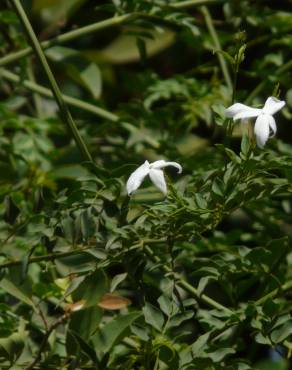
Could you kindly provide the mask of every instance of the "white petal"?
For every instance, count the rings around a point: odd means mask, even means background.
[[[276,123],[274,118],[272,117],[274,116],[269,115],[269,126],[272,131],[272,135],[271,133],[270,137],[274,137],[277,131]]]
[[[150,168],[156,169],[160,169],[168,166],[172,166],[178,169],[178,173],[181,173],[182,171],[182,167],[179,163],[175,162],[167,162],[164,160],[160,160],[156,161],[151,164],[150,163]]]
[[[240,103],[236,103],[231,106],[225,110],[225,116],[231,118],[235,120],[240,119],[244,119],[252,117],[256,117],[261,113],[261,109],[256,109]]]
[[[150,169],[149,174],[150,178],[155,186],[165,195],[167,194],[167,187],[163,171],[159,169]]]
[[[237,113],[233,118],[233,120],[244,119],[252,118],[253,117],[257,117],[262,113],[262,109],[252,108],[247,108],[249,109],[242,110],[242,111]]]
[[[274,97],[269,97],[266,101],[264,106],[263,108],[263,112],[267,114],[272,115],[274,114],[284,107],[286,103],[284,102],[286,101],[281,101]]]
[[[258,147],[263,148],[269,137],[269,126],[270,118],[271,116],[265,114],[261,114],[257,119],[255,123],[254,132],[255,134]]]
[[[144,179],[149,173],[149,162],[147,161],[146,160],[144,164],[143,164],[134,171],[130,176],[127,182],[126,186],[128,194],[129,195],[130,195],[139,188],[139,187]]]
[[[158,160],[150,164],[150,168],[159,169],[163,167],[165,167],[165,165],[166,161],[164,160]]]
[[[229,118],[233,118],[236,114],[242,111],[250,108],[250,107],[240,103],[236,103],[225,109],[225,116]]]

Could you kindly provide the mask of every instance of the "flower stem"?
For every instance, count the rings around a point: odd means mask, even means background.
[[[23,26],[28,38],[30,41],[33,49],[39,60],[48,79],[55,99],[57,104],[58,104],[62,119],[67,126],[73,137],[85,161],[93,162],[92,158],[85,143],[79,133],[76,125],[65,102],[64,101],[60,90],[53,74],[47,61],[43,51],[26,14],[19,0],[10,0]]]

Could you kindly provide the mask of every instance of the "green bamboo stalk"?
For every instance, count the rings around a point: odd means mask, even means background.
[[[216,49],[219,62],[226,84],[230,90],[231,92],[233,88],[232,80],[230,76],[226,61],[225,60],[223,56],[220,52],[222,50],[220,42],[215,28],[213,24],[212,18],[207,7],[205,6],[201,6],[200,9],[205,19],[206,25],[211,37],[212,38],[215,49]]]
[[[116,122],[120,119],[117,115],[97,106],[67,95],[62,94],[62,99],[63,97],[64,102],[71,106],[78,108],[96,115],[103,118],[107,119],[113,122]],[[29,90],[49,98],[54,98],[52,91],[42,86],[31,81],[26,80],[22,80],[19,76],[7,70],[2,68],[0,71],[0,77],[1,77],[13,83],[20,84]]]
[[[47,40],[41,43],[40,44],[43,49],[46,49],[56,45],[60,45],[86,35],[92,33],[109,28],[113,26],[117,26],[122,24],[126,22],[137,18],[142,17],[148,16],[147,14],[139,13],[131,13],[119,16],[115,16],[111,18],[102,21],[96,22],[90,25],[82,27],[78,29],[67,32],[49,40]],[[1,58],[0,59],[0,67],[5,65],[16,61],[33,53],[32,47],[28,47],[23,49],[9,54]],[[170,7],[180,9],[188,8],[194,6],[198,6],[204,4],[215,3],[219,0],[188,0],[171,4]]]
[[[73,119],[67,106],[62,97],[62,95],[57,83],[47,61],[43,51],[36,36],[28,18],[19,0],[10,0],[23,26],[28,38],[31,43],[33,49],[39,60],[48,79],[55,99],[59,107],[62,118],[64,122],[67,126],[73,137],[85,161],[93,162],[92,158],[85,143],[80,135]]]

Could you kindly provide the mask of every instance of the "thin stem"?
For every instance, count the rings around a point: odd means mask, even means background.
[[[90,25],[82,27],[78,29],[70,31],[49,40],[45,41],[41,43],[42,48],[45,49],[49,48],[55,45],[59,45],[68,42],[85,35],[109,28],[113,26],[117,26],[126,22],[137,18],[140,16],[147,16],[147,14],[137,13],[131,13],[113,17],[102,21],[96,22]],[[14,52],[7,55],[0,59],[0,67],[18,60],[33,53],[33,49],[31,47],[27,47],[27,48]],[[218,2],[218,0],[187,0],[168,5],[173,8],[182,9],[194,6],[205,4],[214,3]]]
[[[91,104],[69,96],[62,93],[62,98],[68,105],[76,107],[104,118],[114,122],[118,122],[119,118],[118,116],[106,110]],[[14,83],[21,84],[26,88],[31,91],[50,98],[54,98],[52,91],[42,86],[31,81],[26,80],[22,80],[19,76],[5,69],[0,69],[0,76]]]
[[[67,106],[62,97],[62,95],[54,76],[50,68],[43,51],[35,34],[33,29],[19,0],[10,0],[18,16],[21,21],[28,38],[30,40],[32,47],[38,58],[48,79],[55,99],[59,107],[62,118],[64,122],[67,126],[73,137],[81,153],[86,161],[93,162],[92,158],[85,143],[80,135],[73,119]]]
[[[33,93],[33,100],[35,108],[36,113],[38,117],[42,117],[42,111],[41,107],[42,105],[40,100],[40,96],[36,93],[37,92]],[[27,66],[27,75],[30,81],[34,83],[36,83],[36,82],[32,65],[32,59],[31,57]]]
[[[271,298],[274,298],[279,292],[284,291],[290,290],[292,287],[292,280],[285,283],[280,287],[275,289],[264,296],[255,302],[257,306],[258,305],[261,305],[266,301]]]
[[[253,98],[257,96],[262,90],[265,86],[266,84],[266,80],[262,80],[252,91],[249,95],[245,101],[246,104],[250,104],[252,102]]]
[[[256,96],[264,89],[266,85],[269,80],[268,79],[264,79],[254,88],[245,101],[246,104],[250,104],[255,96]],[[275,71],[275,75],[278,76],[279,76],[291,68],[292,68],[292,60],[289,60],[289,61],[280,67]]]
[[[235,66],[233,75],[232,88],[232,95],[231,104],[233,104],[235,100],[236,89],[237,87],[237,82],[239,70],[239,64],[240,64],[238,59],[239,59],[238,53],[240,52],[238,51],[235,57]],[[232,132],[231,133],[232,135]]]
[[[79,248],[81,249],[76,249],[66,252],[53,253],[46,255],[37,256],[29,258],[28,263],[28,264],[41,262],[48,261],[54,261],[54,260],[66,257],[84,253],[88,248]],[[0,264],[0,270],[4,268],[9,268],[20,265],[24,262],[21,260],[13,260],[15,261],[11,261]]]
[[[56,328],[67,320],[68,316],[67,312],[66,314],[63,315],[53,324],[51,326],[46,332],[41,343],[37,353],[34,359],[31,363],[31,364],[26,367],[25,370],[31,370],[35,368],[35,365],[39,363],[40,362],[42,353],[45,349],[48,342],[49,338],[52,333]]]
[[[50,40],[45,41],[40,44],[43,49],[46,49],[56,45],[62,44],[80,37],[109,27],[118,25],[136,17],[136,13],[119,16],[116,16],[109,19],[91,24],[78,29],[67,32],[54,38]],[[27,48],[11,53],[0,59],[0,66],[2,66],[13,62],[19,59],[29,55],[33,53],[33,47],[27,47]]]
[[[169,5],[170,7],[180,9],[185,8],[202,5],[204,4],[207,5],[211,3],[215,3],[220,1],[217,0],[185,0],[187,1],[182,1],[175,3]]]
[[[187,282],[177,274],[173,273],[173,271],[168,266],[163,264],[162,267],[165,272],[175,274],[177,284],[186,291],[198,299],[202,301],[208,305],[216,309],[224,311],[228,314],[232,314],[234,312],[233,311],[226,307],[222,305],[208,296],[204,294],[199,294],[196,288],[195,288]],[[160,258],[154,254],[151,248],[146,245],[146,247],[144,244],[144,249],[146,253],[151,260],[156,263],[160,263],[162,262]]]
[[[226,84],[230,90],[231,92],[233,87],[231,78],[228,69],[227,64],[222,54],[220,53],[222,50],[218,36],[215,28],[213,24],[212,18],[207,7],[205,6],[201,6],[201,11],[204,16],[207,28],[213,41],[214,47],[216,49],[218,58],[221,68]]]

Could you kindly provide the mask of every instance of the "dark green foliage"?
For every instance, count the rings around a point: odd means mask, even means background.
[[[29,42],[10,0],[0,7],[0,66],[1,88],[0,115],[0,191],[2,219],[0,223],[1,252],[0,273],[0,369],[18,369],[237,370],[288,370],[292,352],[291,283],[292,272],[291,233],[292,212],[291,69],[291,11],[289,2],[257,1],[178,1],[118,0],[97,2],[86,0],[21,1],[40,41],[52,39],[51,43],[42,43],[46,56],[80,133],[94,161],[86,161],[65,125],[49,92],[49,85],[41,65],[28,48]],[[278,130],[276,138],[270,139],[264,149],[257,149],[253,134],[253,118],[249,124],[234,123],[224,115],[225,108],[236,101],[260,108],[269,95],[286,100],[286,106],[276,117]],[[165,198],[147,178],[133,196],[128,197],[125,186],[128,176],[147,159],[151,162],[162,159],[179,162],[183,168],[182,175],[169,168],[164,169],[169,192]],[[25,57],[16,53],[27,49]],[[107,301],[107,309],[100,303]]]

